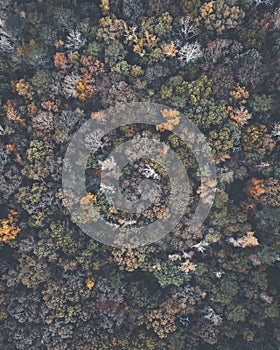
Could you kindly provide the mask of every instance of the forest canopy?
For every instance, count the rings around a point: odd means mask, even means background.
[[[0,0],[0,349],[7,350],[144,350],[235,350],[274,350],[280,348],[279,298],[280,222],[280,7],[276,0],[13,0]],[[161,111],[162,121],[155,126],[127,123],[102,139],[98,139],[98,130],[87,134],[82,141],[92,149],[85,172],[87,193],[78,203],[84,214],[81,220],[86,224],[104,217],[112,227],[147,225],[165,216],[168,211],[169,180],[162,165],[155,159],[145,159],[149,148],[135,149],[130,153],[134,162],[123,169],[119,185],[129,200],[137,199],[140,179],[154,181],[155,191],[144,191],[144,199],[156,198],[154,205],[144,210],[139,218],[129,217],[109,203],[105,196],[112,190],[99,182],[103,169],[113,173],[116,160],[109,153],[121,144],[135,138],[145,138],[163,144],[162,152],[171,147],[188,171],[190,187],[184,195],[190,198],[188,208],[178,225],[166,236],[153,244],[137,247],[119,247],[103,244],[90,237],[76,225],[67,208],[62,188],[62,172],[64,156],[73,135],[90,118],[101,124],[106,122],[105,109],[138,102],[165,105]],[[211,149],[217,172],[217,180],[202,183],[196,159],[188,146],[173,132],[185,119],[192,121],[202,133]],[[208,200],[216,187],[213,206],[205,222],[193,232],[188,231],[189,221],[202,195]],[[93,215],[92,205],[99,209]],[[184,190],[178,185],[178,194]]]

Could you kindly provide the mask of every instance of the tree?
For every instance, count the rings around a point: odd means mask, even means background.
[[[0,242],[6,243],[10,243],[11,241],[15,239],[21,230],[21,228],[16,226],[16,224],[18,220],[18,213],[13,210],[9,210],[8,214],[8,218],[0,220]]]
[[[161,264],[160,268],[155,271],[154,274],[158,281],[161,286],[161,287],[165,287],[169,285],[174,285],[178,286],[186,282],[190,279],[190,276],[180,270],[178,264],[175,263],[171,261],[167,261],[162,264]]]
[[[197,42],[193,43],[187,43],[179,49],[178,56],[179,61],[183,63],[183,64],[187,64],[191,62],[193,62],[202,57],[203,55],[200,44]]]
[[[220,0],[215,0],[213,1],[209,1],[202,5],[200,9],[200,15],[198,19],[198,23],[203,25],[207,30],[215,30],[219,34],[228,29],[236,28],[242,21],[245,16],[244,11],[238,6],[234,4],[234,1],[232,6],[228,5],[226,1]]]

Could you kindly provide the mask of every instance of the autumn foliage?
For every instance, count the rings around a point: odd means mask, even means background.
[[[166,130],[170,130],[169,131],[173,130],[175,126],[179,124],[180,120],[180,116],[179,111],[166,109],[161,111],[163,118],[167,119],[167,121],[160,124],[156,126],[156,130],[162,132]]]
[[[260,202],[261,200],[262,195],[265,193],[264,182],[263,180],[255,178],[251,178],[247,184],[247,192],[255,201]]]
[[[16,237],[21,230],[20,228],[16,226],[17,219],[18,214],[17,212],[13,210],[9,210],[8,214],[8,218],[0,220],[0,242],[7,243],[9,243],[16,238]]]

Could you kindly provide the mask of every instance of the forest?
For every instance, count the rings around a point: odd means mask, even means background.
[[[280,284],[280,22],[280,3],[276,0],[0,0],[0,350],[280,350],[279,290]],[[74,220],[90,226],[102,218],[112,227],[148,226],[168,215],[171,180],[158,157],[148,159],[149,145],[126,151],[134,161],[125,167],[119,178],[120,188],[130,201],[139,197],[139,182],[148,180],[154,183],[154,191],[144,190],[143,197],[153,203],[136,218],[112,205],[106,196],[113,190],[100,181],[103,170],[113,173],[116,165],[112,151],[129,140],[142,138],[162,144],[161,154],[172,148],[189,175],[189,188],[184,189],[184,180],[179,178],[175,189],[189,201],[181,220],[167,235],[151,243],[137,246],[110,244],[90,236]],[[82,141],[91,151],[85,171],[86,195],[74,203],[83,216],[71,213],[62,187],[64,159],[73,135],[90,119],[101,127],[87,133]],[[136,103],[160,105],[161,122],[154,125],[127,122],[102,138],[99,131],[108,120],[107,109]],[[204,136],[211,150],[216,170],[216,179],[207,178],[203,180],[197,159],[191,149],[174,131],[189,119]],[[202,197],[203,202],[211,201],[211,209],[203,224],[191,231],[188,225]],[[178,200],[176,211],[182,208]]]

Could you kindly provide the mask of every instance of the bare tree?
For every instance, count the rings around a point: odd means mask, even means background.
[[[195,43],[187,43],[179,50],[178,55],[178,59],[184,64],[194,61],[203,56],[203,55],[200,44],[196,41]]]
[[[265,4],[267,6],[271,6],[273,5],[273,1],[271,0],[254,0],[255,4],[256,8],[257,7],[262,4]]]
[[[3,35],[2,35],[0,39],[0,50],[6,52],[10,52],[14,51],[14,48],[7,37]]]
[[[78,95],[78,93],[76,89],[76,86],[80,78],[80,76],[73,73],[71,75],[67,75],[64,80],[63,85],[63,87],[64,93],[67,98],[72,97],[76,98]]]
[[[68,37],[67,35],[67,40],[64,47],[70,51],[75,51],[80,49],[85,44],[86,40],[84,39],[82,39],[81,34],[78,30],[70,30],[69,33]]]

